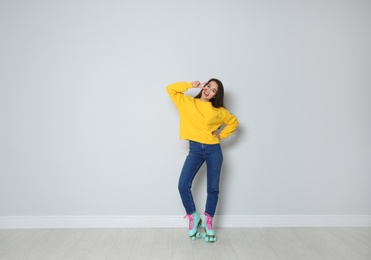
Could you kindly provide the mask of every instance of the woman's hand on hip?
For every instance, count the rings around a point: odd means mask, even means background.
[[[212,132],[212,135],[220,140],[220,136],[218,132],[217,131],[213,131],[215,132]]]

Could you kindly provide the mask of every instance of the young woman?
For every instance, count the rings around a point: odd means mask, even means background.
[[[206,242],[212,242],[217,241],[212,225],[212,221],[215,213],[218,200],[220,175],[223,157],[220,144],[220,140],[225,139],[233,133],[238,125],[238,121],[236,117],[229,112],[223,105],[224,89],[222,82],[216,79],[210,79],[208,82],[201,84],[200,81],[186,82],[180,82],[169,85],[166,89],[170,97],[175,104],[178,110],[180,118],[180,138],[189,141],[189,152],[182,169],[179,180],[178,187],[183,204],[189,220],[189,229],[188,234],[194,240],[203,236]],[[206,161],[207,170],[207,198],[203,222],[197,212],[191,190],[193,180],[201,166]],[[201,90],[198,95],[192,97],[183,93],[191,88],[200,88]],[[206,233],[201,235],[198,231],[198,227],[203,227]],[[218,129],[224,124],[224,128],[219,133]]]

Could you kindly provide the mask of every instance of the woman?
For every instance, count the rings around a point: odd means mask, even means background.
[[[238,125],[237,118],[228,111],[223,105],[224,89],[222,82],[216,79],[211,79],[207,82],[201,85],[200,81],[186,82],[180,82],[169,85],[166,89],[170,97],[175,104],[179,112],[180,118],[180,139],[189,140],[189,153],[184,164],[180,175],[178,187],[183,204],[189,220],[189,229],[188,234],[194,240],[202,236],[198,231],[198,227],[203,227],[205,231],[203,235],[205,241],[210,242],[216,241],[215,233],[212,226],[212,222],[216,209],[218,199],[220,175],[223,157],[220,145],[220,140],[225,139],[233,133]],[[207,195],[206,206],[204,214],[204,221],[202,221],[196,210],[191,190],[193,180],[201,166],[206,161],[207,170]],[[189,96],[183,93],[191,88],[201,88],[199,94],[194,97]],[[221,132],[217,131],[223,124],[225,126]]]

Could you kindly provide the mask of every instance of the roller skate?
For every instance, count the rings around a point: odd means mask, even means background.
[[[192,214],[188,214],[183,218],[188,218],[189,220],[189,229],[188,234],[189,236],[193,241],[197,239],[195,238],[200,238],[202,237],[200,233],[198,232],[198,228],[201,227],[202,220],[201,219],[197,212],[196,212]]]
[[[204,228],[205,232],[206,233],[202,234],[202,238],[203,238],[205,242],[215,242],[216,240],[216,238],[215,233],[213,229],[212,222],[213,218],[207,213],[205,212],[204,220],[202,223],[202,227]]]

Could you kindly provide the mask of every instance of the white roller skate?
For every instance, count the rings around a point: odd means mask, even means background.
[[[205,242],[215,242],[216,240],[215,232],[214,232],[212,224],[213,219],[209,214],[205,212],[204,220],[202,223],[202,227],[204,228],[205,232],[206,233],[202,234],[202,238],[204,238]]]
[[[200,238],[202,237],[200,233],[198,232],[198,228],[201,227],[202,220],[201,219],[197,212],[196,212],[192,214],[188,214],[183,218],[188,218],[189,220],[189,229],[188,234],[193,241],[197,239],[195,238]]]

